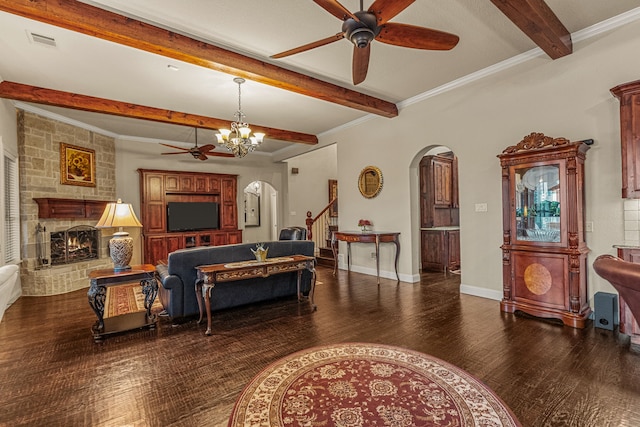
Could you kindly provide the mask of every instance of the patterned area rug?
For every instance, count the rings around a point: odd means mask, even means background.
[[[144,295],[138,282],[134,283],[129,283],[121,285],[107,287],[105,303],[104,318],[114,317],[115,316],[134,312],[145,311],[144,302]],[[162,305],[156,296],[151,312],[155,313],[162,310]]]
[[[230,417],[229,426],[285,426],[289,427],[308,426],[389,426],[393,427],[416,426],[484,426],[520,426],[519,422],[498,396],[476,378],[451,364],[425,354],[401,348],[375,344],[347,343],[308,349],[288,356],[270,365],[251,381],[241,394]]]

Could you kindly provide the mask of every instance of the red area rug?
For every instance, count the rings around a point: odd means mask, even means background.
[[[388,426],[393,427],[416,426],[484,426],[520,426],[519,422],[498,396],[476,378],[451,364],[425,354],[397,347],[362,343],[347,343],[308,349],[288,356],[270,365],[249,383],[238,399],[229,420],[229,426],[284,426],[288,427],[309,426]]]
[[[105,302],[104,318],[114,317],[120,315],[134,312],[145,311],[144,302],[145,297],[139,282],[111,286],[107,287]],[[152,313],[162,310],[162,306],[158,298],[156,298],[152,306]]]

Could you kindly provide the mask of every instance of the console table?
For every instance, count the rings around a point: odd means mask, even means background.
[[[317,309],[313,299],[316,278],[315,265],[315,258],[310,256],[294,255],[276,258],[269,258],[264,261],[250,260],[223,264],[203,265],[195,267],[197,271],[196,292],[200,315],[198,323],[202,323],[203,317],[202,301],[203,297],[207,318],[207,326],[206,335],[211,335],[211,307],[210,303],[211,291],[217,283],[228,282],[259,277],[267,277],[272,275],[298,271],[297,288],[298,300],[302,301],[303,297],[300,289],[302,270],[309,270],[312,274],[311,287],[309,293],[309,301],[313,311]]]
[[[337,257],[338,252],[337,249],[338,241],[345,241],[347,244],[347,267],[350,272],[351,243],[375,243],[377,283],[380,284],[379,263],[379,247],[380,243],[394,243],[396,248],[395,261],[395,270],[398,282],[399,280],[398,268],[399,252],[400,254],[399,232],[353,231],[334,231],[332,235],[331,245],[334,257],[334,274],[336,273],[338,264]]]
[[[151,308],[157,294],[158,287],[155,275],[155,266],[149,264],[132,266],[130,270],[116,272],[112,269],[103,269],[89,272],[90,286],[87,294],[89,304],[98,318],[92,329],[94,340],[99,341],[105,336],[115,333],[145,327],[155,328],[157,317],[151,314]],[[142,292],[145,296],[145,311],[124,314],[104,319],[104,313],[107,288],[113,285],[138,284],[142,287]]]

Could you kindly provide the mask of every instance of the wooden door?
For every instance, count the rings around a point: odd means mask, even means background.
[[[450,230],[447,232],[448,246],[448,270],[456,270],[460,268],[460,234],[459,230]]]
[[[433,186],[433,191],[434,205],[437,207],[451,208],[452,204],[452,160],[435,157],[431,159],[432,164]]]
[[[232,177],[221,178],[221,205],[220,225],[221,229],[236,229],[238,225],[236,195],[236,179]]]
[[[145,247],[144,254],[145,264],[149,264],[156,265],[162,261],[165,262],[167,261],[167,249],[166,242],[164,236],[148,236],[145,240]]]
[[[422,243],[422,269],[430,271],[444,271],[445,266],[444,261],[445,247],[444,235],[444,231],[421,231]]]
[[[160,233],[166,231],[166,222],[165,201],[164,176],[161,174],[144,174],[144,188],[142,200],[141,220],[147,233]]]

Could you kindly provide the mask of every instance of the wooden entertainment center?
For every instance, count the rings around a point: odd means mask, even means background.
[[[237,176],[228,174],[138,169],[140,176],[141,221],[143,225],[144,245],[144,263],[154,265],[166,260],[169,253],[179,249],[200,246],[215,246],[242,242],[242,231],[238,229],[237,196]],[[203,230],[183,232],[167,232],[167,206],[168,202],[219,202],[219,229]]]

